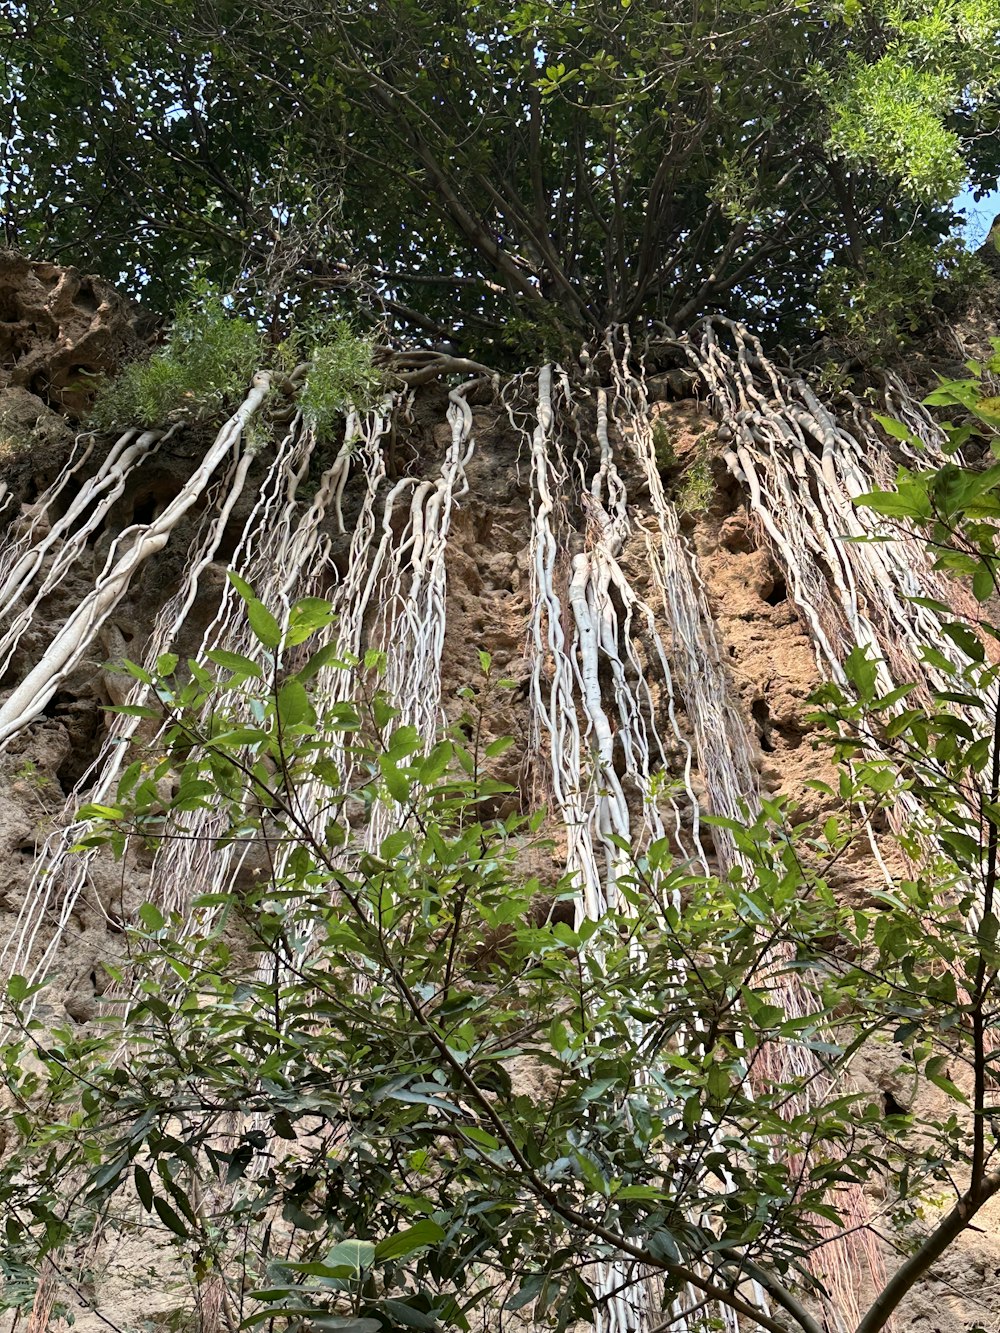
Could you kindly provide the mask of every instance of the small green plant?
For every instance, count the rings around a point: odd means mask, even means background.
[[[193,421],[210,420],[244,397],[250,379],[263,360],[263,338],[255,324],[228,311],[220,292],[202,283],[178,310],[166,345],[146,360],[135,360],[99,391],[88,423],[94,430],[112,430],[124,424],[151,427],[162,426],[179,414]]]
[[[31,434],[16,434],[10,431],[4,431],[0,436],[0,462],[7,464],[11,463],[27,454],[33,446],[37,442]]]
[[[697,515],[705,512],[713,499],[715,492],[715,483],[711,468],[711,459],[707,436],[703,435],[699,439],[695,448],[693,461],[689,464],[683,475],[676,502],[679,510],[684,513]]]
[[[285,356],[290,351],[297,360],[300,355],[311,363],[298,402],[306,420],[319,435],[329,432],[349,405],[362,411],[375,402],[382,388],[383,376],[373,363],[373,341],[357,334],[345,318],[337,316],[306,327],[289,338]]]
[[[669,430],[662,416],[658,416],[653,419],[652,430],[652,438],[655,462],[660,472],[668,472],[676,466],[677,460]]]
[[[274,442],[274,430],[271,422],[257,417],[250,420],[244,429],[243,437],[245,450],[252,455],[256,455]]]
[[[816,392],[822,400],[832,400],[842,393],[853,388],[854,380],[845,364],[836,360],[828,359],[817,368],[815,375]]]
[[[49,776],[41,772],[35,763],[29,759],[25,759],[13,775],[15,780],[26,783],[39,790],[43,790],[51,786],[52,780]]]

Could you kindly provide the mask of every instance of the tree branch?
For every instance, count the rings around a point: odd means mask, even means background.
[[[1000,1190],[1000,1170],[984,1179],[976,1198],[968,1192],[941,1221],[915,1253],[898,1269],[884,1286],[858,1324],[854,1333],[877,1333],[884,1328],[904,1297],[941,1255],[968,1226],[981,1207]]]

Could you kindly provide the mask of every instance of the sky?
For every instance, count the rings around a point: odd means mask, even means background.
[[[964,233],[969,250],[976,250],[984,241],[994,219],[1000,212],[1000,190],[992,192],[976,203],[970,190],[965,190],[957,197],[956,206],[966,213],[966,222]]]

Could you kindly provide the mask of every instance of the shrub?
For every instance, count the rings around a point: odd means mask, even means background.
[[[125,425],[160,427],[179,414],[193,421],[208,420],[222,413],[244,396],[250,379],[263,361],[263,337],[250,321],[230,313],[218,291],[201,284],[178,310],[166,345],[145,360],[133,361],[99,392],[88,425],[97,430],[110,430]]]
[[[963,1175],[958,1211],[934,1225],[856,1328],[876,1333],[909,1287],[1000,1186],[993,1126],[983,1099],[1000,954],[992,898],[1000,817],[963,814],[964,784],[983,795],[984,742],[956,748],[951,696],[893,717],[901,692],[877,698],[875,663],[859,649],[845,661],[845,683],[822,691],[824,733],[842,764],[821,826],[772,799],[748,822],[714,818],[733,835],[745,867],[717,879],[674,859],[669,838],[631,849],[618,905],[577,924],[531,918],[539,884],[518,874],[518,843],[538,822],[486,816],[489,800],[511,789],[481,776],[475,716],[429,747],[379,688],[382,655],[342,660],[334,642],[317,640],[332,622],[331,606],[311,597],[290,608],[286,630],[235,575],[258,646],[249,657],[215,650],[183,680],[173,654],[160,659],[139,713],[165,730],[123,770],[116,805],[84,807],[79,818],[96,822],[80,846],[191,836],[200,810],[220,815],[219,840],[257,841],[271,869],[245,889],[196,894],[188,917],[145,903],[130,931],[130,971],[115,970],[98,1026],[47,1029],[28,1004],[39,987],[12,976],[6,994],[15,1037],[0,1049],[0,1074],[16,1103],[11,1147],[0,1169],[8,1244],[37,1271],[115,1214],[117,1227],[159,1227],[198,1282],[228,1285],[244,1327],[383,1333],[400,1328],[470,1330],[478,1307],[534,1310],[535,1326],[591,1320],[602,1299],[581,1272],[581,1258],[619,1265],[627,1288],[652,1271],[663,1284],[663,1307],[692,1288],[771,1332],[782,1328],[746,1289],[749,1271],[807,1333],[820,1328],[801,1302],[822,1290],[802,1261],[824,1233],[848,1229],[842,1189],[879,1173],[899,1195],[901,1222]],[[856,808],[884,816],[911,784],[872,741],[890,717],[905,774],[917,773],[928,822],[900,836],[914,870],[857,907],[837,903],[829,874],[867,835]],[[892,1038],[948,1100],[940,1117],[918,1123],[840,1085],[861,1042]],[[814,1051],[828,1077],[805,1103],[799,1067],[749,1083],[780,1049]],[[968,932],[970,861],[988,840],[992,868],[977,935]],[[384,839],[362,851],[347,803],[394,811]],[[975,658],[957,683],[985,699],[994,668]],[[947,1059],[970,1063],[978,1088],[975,1107],[949,1077]],[[20,1270],[0,1286],[0,1309],[26,1300]],[[899,513],[913,494],[867,496],[878,512]],[[336,705],[315,681],[327,667],[344,674]],[[306,658],[295,674],[280,669],[293,647]],[[786,1008],[786,982],[794,974],[803,1000]],[[940,762],[944,782],[924,778]]]
[[[873,249],[866,252],[864,273],[851,266],[831,265],[827,270],[820,291],[820,325],[843,346],[848,355],[863,360],[893,354],[925,326],[937,298],[946,287],[966,289],[981,276],[981,263],[967,253],[960,241],[948,241],[941,245],[915,240],[903,248],[893,250]]]
[[[298,402],[308,423],[320,435],[329,432],[348,406],[361,411],[374,404],[382,388],[384,378],[373,362],[374,348],[371,339],[358,335],[346,319],[337,315],[320,323],[309,325],[293,334],[282,354],[287,359],[301,355],[311,363]]]
[[[696,515],[704,513],[713,499],[715,492],[715,483],[712,473],[708,441],[708,437],[703,435],[697,442],[692,460],[684,473],[677,496],[677,506],[681,512]]]

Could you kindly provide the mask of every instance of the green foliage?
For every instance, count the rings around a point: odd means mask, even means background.
[[[865,361],[892,356],[926,325],[936,299],[947,287],[954,291],[968,290],[981,280],[981,266],[956,239],[939,244],[917,240],[902,248],[867,248],[862,268],[845,262],[828,267],[819,289],[820,325],[840,344],[848,355]]]
[[[15,770],[13,774],[15,781],[25,782],[37,790],[43,790],[52,786],[52,778],[38,769],[38,765],[26,757]]]
[[[716,485],[712,472],[712,432],[706,432],[695,441],[695,446],[685,459],[684,466],[673,484],[676,504],[682,514],[703,515],[715,497]],[[672,464],[675,469],[677,464],[675,459]]]
[[[793,1312],[797,1295],[818,1292],[805,1260],[831,1228],[847,1227],[843,1188],[879,1174],[899,1200],[894,1216],[903,1224],[966,1171],[968,1219],[1000,1182],[986,1173],[995,1151],[982,1093],[1000,959],[991,885],[983,898],[981,847],[994,847],[1000,809],[995,790],[971,808],[965,793],[986,781],[991,714],[978,734],[956,716],[954,697],[985,702],[997,678],[974,632],[954,621],[949,632],[968,657],[951,693],[922,704],[911,686],[878,698],[874,663],[858,649],[846,661],[847,685],[824,689],[820,716],[840,767],[820,824],[769,798],[755,818],[714,820],[733,836],[745,866],[720,880],[675,860],[669,839],[631,849],[619,905],[597,920],[538,919],[539,884],[518,869],[540,819],[486,814],[509,791],[482,768],[504,743],[480,749],[482,711],[496,682],[489,653],[480,653],[482,682],[463,691],[470,713],[428,749],[381,689],[382,656],[339,657],[328,603],[306,598],[280,619],[234,574],[258,648],[252,657],[218,650],[184,668],[166,653],[153,673],[127,668],[150,686],[149,703],[126,709],[166,727],[154,742],[135,744],[113,805],[83,809],[93,827],[80,844],[113,848],[189,835],[194,812],[219,809],[218,845],[254,843],[263,873],[237,891],[202,893],[181,916],[147,902],[129,928],[128,970],[113,970],[98,1024],[50,1029],[32,1011],[40,989],[14,976],[6,997],[18,1035],[0,1050],[0,1072],[17,1105],[0,1181],[8,1241],[32,1268],[74,1246],[113,1208],[119,1227],[156,1228],[198,1282],[229,1280],[245,1326],[312,1327],[379,1333],[404,1327],[469,1329],[485,1310],[532,1309],[536,1323],[562,1328],[592,1315],[596,1297],[579,1257],[635,1260],[662,1276],[668,1299],[693,1284],[747,1314],[744,1273],[760,1272]],[[925,521],[936,507],[967,544],[985,512],[1000,512],[998,469],[980,475],[945,469],[869,503]],[[869,1041],[897,1044],[914,1075],[946,1093],[944,1110],[919,1124],[841,1086],[857,1050]],[[841,903],[831,886],[838,867],[866,848],[868,822],[892,812],[904,791],[918,796],[927,815],[900,835],[911,867],[861,902]],[[782,1073],[778,1052],[807,1050],[825,1067],[829,1090],[804,1098],[797,1074]],[[365,850],[363,824],[381,804],[394,812],[382,842]],[[2,1300],[24,1304],[22,1268]],[[793,978],[805,1000],[793,1011],[782,997]],[[556,903],[574,893],[566,881],[548,891]],[[980,928],[965,925],[978,890]],[[342,678],[332,697],[321,670]]]
[[[652,426],[652,437],[655,461],[673,493],[678,509],[683,513],[698,515],[704,513],[713,499],[716,487],[712,473],[710,433],[700,435],[681,469],[668,426],[663,416],[656,416]]]
[[[915,69],[908,63],[887,56],[871,66],[851,65],[843,92],[833,103],[830,144],[837,153],[857,162],[875,161],[884,164],[907,192],[936,201],[952,198],[962,187],[965,171],[958,138],[943,122],[959,92],[942,72]]]
[[[676,455],[668,426],[661,415],[657,415],[653,420],[652,427],[652,438],[654,453],[654,458],[658,469],[662,472],[668,472],[673,469],[676,464]]]
[[[866,237],[899,257],[932,249],[953,228],[952,198],[963,177],[988,190],[998,170],[995,0],[795,0],[723,0],[711,10],[670,0],[657,5],[484,0],[459,14],[450,0],[342,6],[324,23],[292,0],[206,10],[194,0],[110,9],[28,0],[0,20],[0,43],[8,46],[0,108],[5,226],[11,240],[38,254],[58,253],[126,280],[162,311],[176,301],[180,277],[198,265],[223,288],[239,282],[261,295],[273,328],[305,304],[320,309],[332,289],[421,338],[451,341],[494,363],[560,356],[614,323],[683,325],[719,307],[769,333],[798,337],[810,326],[818,284],[833,254],[860,272]]]
[[[321,435],[328,432],[349,405],[361,412],[375,403],[383,386],[384,378],[373,362],[372,340],[359,336],[345,318],[332,318],[321,321],[292,336],[289,341],[297,358],[300,348],[310,363],[305,382],[298,396],[298,403],[311,426]]]
[[[357,333],[342,315],[306,321],[273,349],[267,346],[253,318],[234,314],[221,294],[201,283],[175,315],[164,347],[145,360],[132,362],[100,391],[88,423],[92,429],[111,430],[131,425],[162,426],[172,421],[209,422],[234,409],[245,395],[254,372],[269,364],[289,375],[303,365],[304,381],[297,390],[297,401],[308,421],[319,434],[328,433],[351,406],[362,412],[376,401],[384,379],[373,363],[373,340]],[[246,427],[246,447],[255,452],[267,445],[273,435],[268,421],[255,420]]]
[[[7,465],[27,456],[39,445],[39,439],[35,432],[22,429],[12,428],[5,423],[0,429],[0,463]]]
[[[716,485],[712,472],[709,436],[703,435],[697,442],[693,458],[686,467],[681,479],[676,501],[680,512],[696,515],[704,514],[715,495]]]
[[[898,181],[904,193],[932,204],[946,202],[960,191],[967,173],[961,136],[957,130],[954,114],[968,97],[990,99],[998,85],[995,51],[1000,34],[1000,13],[994,0],[938,0],[930,5],[913,0],[896,0],[874,7],[884,20],[885,52],[870,63],[853,52],[839,78],[831,82],[827,92],[831,113],[829,147],[858,167],[872,165]]]
[[[199,284],[175,314],[166,345],[147,359],[132,362],[100,391],[87,424],[98,430],[121,428],[124,424],[151,427],[161,426],[178,417],[193,421],[212,419],[232,408],[245,396],[251,377],[263,361],[263,338],[252,322],[229,312],[220,294],[205,284]]]

